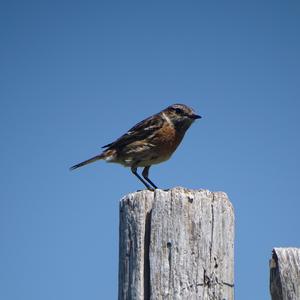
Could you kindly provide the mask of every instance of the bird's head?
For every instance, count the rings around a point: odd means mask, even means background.
[[[183,104],[173,104],[162,111],[165,115],[174,125],[177,129],[187,130],[196,119],[200,119],[201,117],[202,116],[196,114],[191,108]]]

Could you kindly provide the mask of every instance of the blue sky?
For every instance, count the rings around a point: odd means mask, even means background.
[[[268,259],[274,246],[300,246],[299,229],[299,195],[300,63],[300,5],[298,1],[224,1],[65,1],[2,1],[0,9],[1,56],[0,83],[1,188],[0,193],[0,298],[6,300],[117,299],[118,249],[118,201],[124,195],[143,187],[127,168],[101,162],[70,173],[68,167],[98,153],[101,146],[111,142],[137,122],[173,103],[181,102],[192,106],[203,118],[194,124],[170,161],[151,168],[151,179],[162,188],[180,186],[226,192],[234,205],[236,217],[235,267],[236,300],[269,299],[268,285],[269,281]]]

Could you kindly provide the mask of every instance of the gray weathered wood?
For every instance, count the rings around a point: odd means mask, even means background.
[[[300,300],[300,248],[274,248],[272,253],[272,257],[270,260],[270,291],[272,300]]]
[[[212,300],[234,300],[233,280],[234,268],[233,262],[234,248],[234,215],[233,208],[225,193],[221,192],[212,193],[206,190],[189,190],[182,188],[175,188],[167,191],[159,190],[153,192],[145,190],[127,195],[120,202],[120,237],[119,260],[119,300],[144,299],[158,300],[163,299],[184,299],[191,300],[195,299]]]

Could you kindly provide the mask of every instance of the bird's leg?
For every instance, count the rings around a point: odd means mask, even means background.
[[[148,167],[145,167],[142,173],[142,175],[148,183],[150,183],[153,188],[155,189],[159,188],[148,178],[150,166],[146,166]]]
[[[137,172],[137,167],[131,167],[131,170],[134,175],[145,185],[147,189],[153,191],[153,188],[140,176]]]

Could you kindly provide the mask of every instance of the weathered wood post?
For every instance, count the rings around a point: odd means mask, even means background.
[[[272,257],[270,260],[270,291],[272,300],[300,300],[300,248],[274,248],[272,253]]]
[[[119,265],[119,300],[135,300],[184,299],[191,300],[195,299],[212,300],[234,300],[234,266],[233,262],[234,250],[234,215],[233,208],[225,193],[221,192],[212,193],[206,190],[189,190],[182,188],[175,188],[167,191],[159,190],[153,192],[145,190],[127,195],[120,202],[120,232]]]

